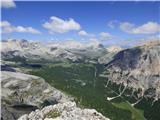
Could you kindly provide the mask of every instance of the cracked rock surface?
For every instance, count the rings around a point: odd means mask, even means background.
[[[56,89],[52,87],[41,78],[36,76],[26,74],[18,72],[16,72],[2,71],[1,84],[1,88],[2,94],[1,92],[2,102],[2,116],[3,120],[15,120],[22,115],[38,108],[44,107],[44,106],[52,104],[56,104],[60,102],[64,102],[67,101],[67,98],[63,93]]]
[[[29,113],[31,114],[26,114],[19,118],[18,120],[108,120],[110,119],[106,118],[101,114],[96,111],[97,110],[91,109],[83,109],[76,107],[76,106],[75,102],[68,102],[64,103],[60,103],[58,104],[45,107],[44,108],[40,110],[38,108],[36,111]]]

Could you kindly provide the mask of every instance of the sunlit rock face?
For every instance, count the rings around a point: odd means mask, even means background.
[[[113,60],[114,55],[118,53],[118,52],[122,50],[123,49],[119,46],[115,45],[111,46],[110,46],[106,48],[107,53],[103,55],[98,58],[98,63],[102,64],[106,64],[112,60]]]
[[[152,98],[151,97],[157,100],[158,99],[160,98],[160,43],[158,42],[157,42],[153,44],[147,44],[129,49],[123,50],[117,53],[109,63],[105,65],[106,67],[106,72],[107,70],[109,74],[107,75],[110,81],[115,82],[118,84],[122,84],[130,88],[135,88],[132,90],[140,90],[139,98],[143,96]],[[149,90],[150,92],[147,91]]]
[[[29,113],[31,114],[26,114],[19,118],[18,120],[108,120],[110,119],[106,118],[101,114],[96,111],[97,110],[91,109],[82,109],[75,106],[77,105],[73,102],[67,102],[65,103],[60,103],[58,104],[45,107],[41,110],[37,109],[36,111]]]

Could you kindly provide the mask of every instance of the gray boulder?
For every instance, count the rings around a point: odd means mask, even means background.
[[[64,102],[67,101],[67,97],[62,93],[56,89],[52,87],[41,78],[36,76],[26,74],[15,72],[2,71],[1,83],[1,87],[2,95],[1,93],[2,103],[2,116],[3,120],[8,120],[8,117],[10,117],[10,120],[12,120],[16,119],[22,115],[26,113],[28,113],[38,108],[44,107],[44,106],[52,104],[56,104],[60,102]]]

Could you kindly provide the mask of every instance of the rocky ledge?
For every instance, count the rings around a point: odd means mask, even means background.
[[[47,105],[51,105],[59,103],[68,101],[68,99],[63,93],[56,89],[52,87],[47,83],[43,80],[45,79],[36,76],[25,74],[18,72],[16,72],[2,71],[1,84],[2,92],[1,96],[2,104],[2,116],[1,116],[3,120],[15,120],[22,115],[26,113],[28,113],[38,108],[41,108]]]
[[[44,108],[40,110],[38,108],[36,111],[29,113],[31,114],[26,114],[19,118],[18,120],[108,120],[110,119],[106,118],[101,114],[96,111],[97,110],[91,109],[83,109],[76,107],[76,103],[74,102],[67,102],[65,103],[61,103],[54,105],[52,105],[45,107]]]
[[[1,120],[54,120],[109,120],[95,110],[91,109],[83,109],[76,107],[76,106],[75,102],[71,102],[72,98],[68,96],[63,94],[63,93],[46,83],[44,79],[39,77],[22,73],[18,72],[2,71],[1,84],[2,88],[2,92],[1,97],[2,97],[1,112],[2,113]]]

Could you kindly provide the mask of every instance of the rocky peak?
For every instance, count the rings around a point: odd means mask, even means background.
[[[109,81],[114,82],[121,85],[121,84],[127,88],[133,88],[133,94],[135,90],[136,91],[140,90],[141,91],[138,98],[149,97],[151,97],[157,100],[160,98],[160,44],[155,43],[153,44],[149,44],[132,48],[123,50],[114,55],[113,60],[112,60],[107,64],[106,65],[106,70],[109,71],[109,76],[108,74]],[[147,94],[149,93],[145,91],[151,90],[149,89],[152,89],[152,94]],[[121,96],[124,93],[125,89],[124,90],[122,94],[121,92]]]
[[[150,46],[145,46],[137,47],[129,49],[128,49],[121,51],[114,56],[114,60],[113,60],[107,65],[107,68],[112,68],[112,67],[123,70],[135,70],[135,69],[142,73],[153,74],[159,74],[160,72],[160,60],[159,62],[160,56],[160,45],[158,44]]]
[[[118,52],[122,50],[123,49],[119,46],[115,45],[111,46],[110,45],[107,49],[108,52]]]

